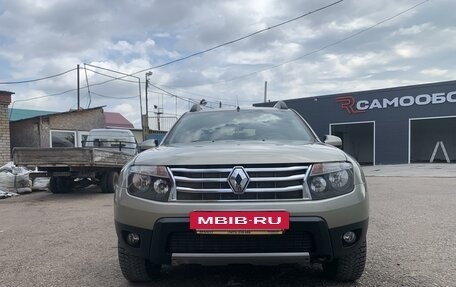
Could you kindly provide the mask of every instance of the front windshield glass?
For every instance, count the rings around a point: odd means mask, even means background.
[[[191,113],[187,113],[173,128],[163,144],[165,145],[176,144],[181,144],[210,141],[212,142],[223,141],[285,141],[314,142],[315,139],[305,123],[293,111],[273,110],[242,110],[238,112],[235,110],[231,111],[197,112]]]

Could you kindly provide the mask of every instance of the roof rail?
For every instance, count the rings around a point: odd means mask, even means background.
[[[277,101],[277,103],[272,107],[279,109],[288,109],[288,107],[285,102],[281,101]]]
[[[202,109],[200,105],[195,103],[192,107],[191,106],[190,112],[194,112],[201,111]]]

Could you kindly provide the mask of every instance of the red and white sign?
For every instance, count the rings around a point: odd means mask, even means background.
[[[250,231],[260,230],[264,231],[271,230],[284,230],[289,229],[289,212],[285,211],[194,211],[190,213],[190,229],[195,230],[252,230]]]

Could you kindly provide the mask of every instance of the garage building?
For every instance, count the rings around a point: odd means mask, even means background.
[[[435,162],[447,163],[456,161],[456,81],[434,83],[391,88],[347,93],[296,99],[284,100],[288,107],[294,109],[306,119],[321,139],[327,134],[339,136],[343,142],[342,149],[354,157],[362,164],[389,164]],[[255,104],[255,106],[270,106],[272,103]]]

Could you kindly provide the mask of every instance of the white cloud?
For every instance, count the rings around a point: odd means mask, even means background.
[[[413,44],[408,42],[404,42],[394,46],[394,50],[396,54],[404,58],[408,58],[417,57],[419,52],[416,45]]]
[[[425,24],[418,25],[414,25],[407,28],[401,28],[393,33],[394,36],[398,35],[401,36],[406,36],[417,35],[424,32],[434,30],[436,28],[429,23],[423,23]]]
[[[421,74],[429,76],[433,76],[433,77],[446,75],[448,72],[449,71],[445,69],[431,68],[429,69],[425,69],[419,72],[421,73]]]

